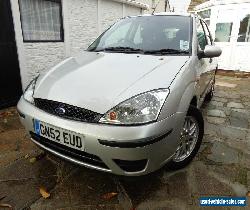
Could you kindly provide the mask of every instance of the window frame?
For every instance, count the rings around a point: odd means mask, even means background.
[[[204,46],[204,48],[204,49],[201,49],[198,37],[197,34],[198,36],[198,29],[197,31],[198,27],[198,22],[200,24],[205,36],[206,45],[205,46],[209,44],[208,43],[208,42],[204,27],[202,23],[202,19],[198,18],[197,17],[196,22],[197,26],[196,24],[196,29],[197,43],[197,47],[198,51],[204,51],[205,48]]]
[[[200,18],[204,20],[212,18],[211,17],[211,8],[206,8],[208,9],[201,10],[197,12],[197,14]],[[208,13],[208,16],[204,16],[203,14],[207,15]]]
[[[207,24],[202,18],[201,21],[203,28],[204,29],[207,41],[207,45],[209,45],[208,41],[210,41],[212,46],[213,44],[213,39],[211,33]]]
[[[189,36],[190,34],[189,41],[189,53],[185,54],[177,55],[180,56],[191,56],[193,52],[193,46],[194,34],[193,36],[194,30],[194,17],[190,16],[185,16],[173,14],[168,16],[175,17],[179,17],[179,16],[188,18],[189,20]],[[96,46],[100,43],[100,40],[107,31],[116,24],[121,20],[125,19],[126,17],[120,19],[118,21],[112,25],[108,28],[100,35],[87,47],[87,51],[91,51],[94,50],[93,46],[91,46],[97,44],[96,45]],[[129,33],[129,37],[130,36],[136,33],[136,31],[134,29],[135,26],[134,26]],[[177,56],[174,54],[168,54],[168,56]],[[127,17],[128,18],[136,18],[136,17],[130,16],[132,17]],[[137,17],[138,18],[141,18],[139,17],[141,16]],[[162,16],[165,17],[167,16]]]
[[[211,9],[212,8],[208,9],[201,10],[196,13],[200,19],[207,23],[206,21],[209,21],[209,24],[206,25],[210,25],[211,13]],[[209,11],[208,14],[208,16],[204,16],[203,14],[207,15],[206,14],[206,13],[204,12]]]
[[[21,6],[20,1],[22,0],[18,0],[19,10],[21,26],[23,42],[26,43],[39,43],[60,42],[64,42],[64,30],[63,17],[62,10],[63,12],[62,4],[62,0],[41,0],[44,1],[48,1],[52,2],[59,3],[59,17],[61,25],[60,27],[61,39],[59,40],[25,40],[24,35],[22,19],[22,14],[20,8],[20,4]]]

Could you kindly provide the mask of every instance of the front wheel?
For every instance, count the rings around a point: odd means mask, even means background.
[[[186,166],[190,163],[197,153],[200,147],[202,140],[204,132],[204,123],[203,119],[202,114],[199,109],[191,105],[189,109],[185,118],[185,119],[181,133],[179,144],[175,153],[172,160],[167,164],[168,168],[173,169],[178,169],[182,168]]]

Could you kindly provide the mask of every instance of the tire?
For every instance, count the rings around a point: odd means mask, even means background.
[[[198,152],[199,149],[202,142],[203,137],[204,133],[204,123],[202,114],[199,109],[198,109],[194,106],[191,105],[189,109],[188,110],[183,127],[182,133],[180,139],[180,143],[172,160],[166,165],[168,169],[175,170],[183,168],[189,164],[193,159]],[[185,141],[192,142],[190,141],[191,137],[190,137],[188,133],[188,136],[183,135],[184,129],[185,128],[187,128],[187,124],[188,120],[195,120],[193,121],[196,127],[194,132],[196,132],[197,137],[194,144],[192,146],[192,151],[190,148],[190,154],[185,157],[184,159],[178,158],[178,152],[181,153],[180,150],[181,145],[185,145],[186,148],[187,143],[181,143],[182,141],[187,142]],[[186,139],[190,138],[189,140],[186,140]],[[191,123],[190,126],[191,128]]]
[[[215,86],[214,88],[215,84],[215,79],[214,77],[213,81],[210,91],[206,94],[205,99],[206,102],[210,102],[212,99],[214,94]]]

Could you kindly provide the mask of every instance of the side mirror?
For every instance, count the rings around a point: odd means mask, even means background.
[[[198,57],[201,58],[208,58],[219,57],[221,55],[222,51],[219,47],[211,45],[206,45],[204,51],[198,53]]]

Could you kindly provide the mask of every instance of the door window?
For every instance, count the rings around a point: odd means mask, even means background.
[[[215,38],[215,42],[230,42],[231,35],[232,29],[232,27],[233,23],[231,22],[227,23],[217,23],[216,25]]]
[[[202,19],[209,18],[210,18],[211,14],[211,9],[206,9],[208,10],[204,10],[197,13]]]
[[[210,23],[211,9],[207,9],[209,10],[204,10],[197,13],[207,24],[209,27]]]
[[[199,46],[201,50],[204,50],[206,45],[207,45],[207,41],[205,32],[201,23],[200,20],[197,19],[197,35]]]
[[[242,20],[241,18],[240,26],[238,34],[238,38],[237,41],[240,42],[250,42],[250,14],[246,15]]]

